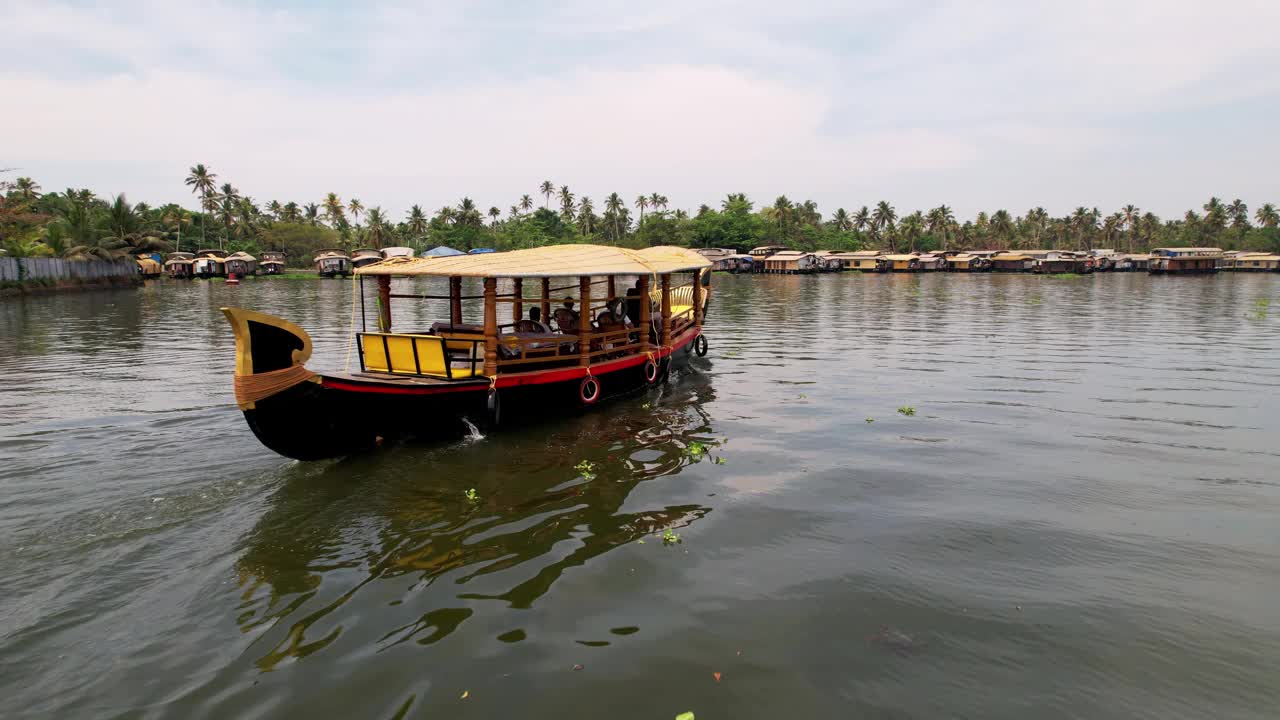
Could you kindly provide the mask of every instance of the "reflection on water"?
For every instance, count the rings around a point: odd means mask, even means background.
[[[442,445],[405,445],[337,462],[291,463],[258,446],[231,401],[232,339],[216,308],[233,303],[297,320],[315,339],[317,369],[344,367],[355,286],[342,281],[159,282],[140,289],[0,301],[0,398],[0,574],[0,711],[6,717],[671,717],[687,709],[707,717],[1270,717],[1280,700],[1271,673],[1280,650],[1280,546],[1276,545],[1280,314],[1258,313],[1262,300],[1280,304],[1280,279],[1265,274],[1184,279],[1112,274],[1069,279],[1012,276],[716,277],[708,359],[663,388],[592,412]],[[426,326],[445,309],[429,303],[397,307],[397,323]]]

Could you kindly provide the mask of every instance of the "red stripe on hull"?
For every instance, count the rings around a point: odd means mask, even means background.
[[[322,385],[327,388],[351,392],[402,395],[429,395],[462,392],[479,392],[489,390],[489,385],[471,384],[463,386],[449,386],[411,387],[382,385],[372,381],[368,384],[351,382],[322,376]],[[569,381],[588,376],[587,370],[579,366],[520,375],[499,376],[495,384],[498,388],[545,384]],[[648,359],[648,355],[637,355],[593,366],[590,371],[591,376],[601,376],[640,365]],[[692,341],[701,332],[691,332],[674,344],[671,349],[654,351],[653,355],[658,358],[669,356]]]

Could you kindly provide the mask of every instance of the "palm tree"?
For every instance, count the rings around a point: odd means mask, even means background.
[[[1227,207],[1227,212],[1231,219],[1233,228],[1239,230],[1241,235],[1250,228],[1248,208],[1244,202],[1237,198]]]
[[[925,224],[923,216],[920,211],[916,211],[903,218],[901,225],[901,230],[908,242],[909,246],[909,252],[914,252],[916,241],[921,233]]]
[[[989,222],[989,230],[1000,241],[1002,246],[1008,247],[1010,237],[1013,231],[1013,225],[1011,215],[1007,210],[1001,209],[991,215]]]
[[[427,227],[427,221],[420,205],[415,204],[410,209],[406,223],[408,230],[416,237],[420,237],[425,234]]]
[[[1138,226],[1141,218],[1140,211],[1136,206],[1129,204],[1123,207],[1121,211],[1123,223],[1128,232],[1129,239],[1128,246],[1129,253],[1134,253],[1135,240],[1138,233]]]
[[[555,187],[550,180],[544,180],[541,184],[539,188],[540,193],[544,195],[544,208],[549,208],[549,202],[551,197],[555,192]]]
[[[374,248],[380,249],[384,246],[388,231],[387,221],[382,208],[376,206],[367,212],[366,218],[367,238]]]
[[[1147,212],[1142,217],[1140,227],[1144,247],[1149,247],[1152,245],[1157,231],[1161,224],[1160,218],[1153,213]]]
[[[475,227],[480,227],[482,224],[482,217],[477,207],[472,199],[468,197],[464,197],[452,215],[453,222],[457,225]]]
[[[620,239],[621,235],[619,224],[619,218],[622,211],[625,207],[625,203],[617,192],[612,192],[606,199],[606,217],[613,226],[613,240],[615,243]]]
[[[939,236],[941,244],[941,249],[945,251],[947,248],[947,236],[949,227],[955,223],[955,217],[951,208],[944,204],[932,209],[928,215],[929,227],[929,231]]]
[[[643,224],[644,218],[644,211],[649,205],[649,200],[648,196],[641,194],[635,199],[635,205],[640,211],[640,223]]]
[[[101,258],[120,259],[130,258],[141,252],[166,252],[173,249],[161,239],[142,232],[142,222],[134,208],[130,206],[124,194],[116,196],[108,209],[106,230],[109,234],[99,240],[97,250],[81,246],[69,249],[67,255],[80,256],[89,255]]]
[[[888,237],[890,241],[890,249],[896,252],[896,243],[893,238],[894,224],[897,218],[894,208],[886,201],[883,200],[878,202],[876,207],[872,214],[871,219],[872,227],[878,235],[883,235]]]
[[[174,228],[176,232],[176,249],[181,250],[181,237],[182,225],[190,223],[190,214],[180,206],[176,204],[170,204],[166,208],[162,217],[162,221],[166,224]]]
[[[533,208],[533,202],[529,194],[523,194],[519,202],[519,207],[522,212],[527,213]]]
[[[784,194],[776,198],[774,204],[767,209],[770,215],[774,218],[778,225],[780,237],[785,243],[787,236],[787,229],[788,223],[793,213],[793,204]]]
[[[307,223],[313,226],[318,225],[319,213],[319,205],[312,203],[308,203],[304,205],[304,217]]]
[[[230,240],[231,228],[235,220],[240,200],[239,191],[229,183],[225,183],[221,186],[217,201],[216,211],[224,226],[224,235],[220,242],[220,248],[224,248],[224,243]]]
[[[1091,232],[1097,224],[1091,211],[1082,206],[1078,206],[1073,212],[1069,220],[1070,225],[1074,232],[1076,237],[1076,248],[1082,250],[1087,249],[1087,233]]]
[[[855,212],[852,218],[854,229],[860,232],[867,230],[871,225],[871,215],[868,207],[864,205],[859,210]]]
[[[583,196],[579,204],[578,221],[584,237],[587,237],[594,232],[594,221],[593,204],[589,197]]]
[[[39,190],[41,189],[40,185],[29,177],[18,177],[13,186],[23,201],[28,202],[33,201],[40,196]]]
[[[322,204],[326,215],[332,227],[336,227],[340,221],[345,219],[345,209],[342,202],[336,193],[330,192],[327,195]]]
[[[193,194],[198,192],[201,197],[201,208],[206,212],[211,209],[209,199],[216,187],[215,181],[217,176],[202,164],[198,164],[189,169],[189,174],[185,181],[186,185],[191,186]],[[202,213],[201,220],[201,244],[205,242],[205,227]]]
[[[574,196],[567,185],[560,187],[559,195],[561,210],[561,215],[565,222],[572,222],[574,214],[575,203],[574,202]]]
[[[296,202],[291,201],[284,204],[280,212],[280,220],[287,223],[296,223],[300,221],[301,217],[301,210]]]
[[[353,220],[358,222],[359,216],[363,213],[365,209],[361,201],[356,198],[352,198],[349,202],[347,206]]]
[[[491,206],[487,213],[491,221],[491,227],[496,229],[496,225],[501,215],[501,212],[499,208],[495,206]]]
[[[852,223],[848,212],[842,207],[837,209],[831,221],[832,226],[837,230],[843,232],[849,232],[852,228]]]
[[[1258,208],[1255,214],[1255,219],[1259,226],[1268,229],[1273,229],[1280,225],[1280,216],[1275,205],[1271,203],[1267,203]]]
[[[277,200],[272,200],[267,204],[267,209],[272,219],[280,219],[283,208],[282,204]]]

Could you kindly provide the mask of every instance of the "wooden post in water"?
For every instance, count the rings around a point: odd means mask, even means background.
[[[591,276],[580,276],[579,344],[580,366],[586,367],[590,366],[591,314]]]
[[[385,333],[391,331],[390,284],[391,279],[389,275],[377,275],[378,286],[379,308],[379,331]]]
[[[641,275],[638,282],[638,290],[640,297],[640,316],[637,320],[639,325],[639,340],[641,352],[651,352],[650,336],[651,320],[651,301],[649,295],[649,275]]]
[[[541,281],[541,306],[542,322],[550,326],[551,320],[550,285],[550,278],[543,277]]]
[[[513,283],[512,322],[515,323],[522,319],[523,315],[523,283],[522,278],[514,278]]]
[[[702,318],[702,309],[701,304],[703,288],[701,284],[702,274],[703,270],[699,269],[694,271],[693,278],[692,296],[693,306],[693,321],[695,326],[700,327]]]
[[[496,278],[485,278],[483,282],[484,324],[485,346],[483,372],[487,377],[493,377],[497,374],[498,340],[498,329],[496,303]]]
[[[672,332],[670,293],[671,278],[670,274],[664,274],[660,276],[661,284],[661,331],[660,342],[663,347],[670,347],[671,343],[671,330]]]
[[[450,288],[450,321],[451,325],[456,325],[461,324],[462,320],[461,287],[462,279],[460,276],[452,276],[449,278]]]

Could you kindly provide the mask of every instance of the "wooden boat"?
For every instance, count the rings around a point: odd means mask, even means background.
[[[1202,247],[1187,247],[1185,248],[1156,248],[1151,251],[1151,258],[1148,269],[1150,274],[1209,274],[1218,272],[1218,262],[1223,256],[1223,252],[1220,248]]]
[[[224,261],[224,269],[228,276],[244,277],[257,274],[258,262],[256,258],[245,252],[236,252],[226,257]]]
[[[264,275],[281,275],[285,273],[285,253],[278,251],[265,251],[261,253],[261,259],[258,265],[260,272]]]
[[[991,270],[991,261],[988,257],[962,252],[946,254],[947,270],[954,272],[985,272]]]
[[[351,258],[343,251],[335,249],[322,250],[322,251],[314,257],[314,262],[317,273],[322,277],[349,277],[353,271]]]
[[[820,271],[824,266],[819,257],[812,253],[789,250],[784,250],[764,258],[762,272],[778,274],[806,274]]]
[[[376,281],[376,304],[360,302],[361,331],[352,331],[352,351],[359,369],[321,374],[306,369],[313,343],[305,330],[287,320],[239,308],[223,308],[236,338],[235,386],[237,402],[253,432],[264,445],[287,457],[306,460],[336,457],[372,449],[382,442],[408,438],[451,438],[461,433],[467,418],[494,427],[515,416],[541,417],[554,411],[591,408],[606,398],[662,384],[672,366],[708,351],[702,325],[709,295],[709,261],[683,248],[657,247],[639,251],[588,245],[559,245],[487,255],[389,260],[356,270],[362,299],[366,278]],[[449,316],[426,327],[413,325],[424,300],[447,301]],[[539,307],[541,318],[554,319],[565,330],[554,332],[524,315],[525,306]],[[479,301],[483,324],[465,324],[463,306],[467,301]],[[567,293],[575,293],[580,316],[564,306],[551,311]],[[416,301],[399,318],[393,314],[393,300]],[[479,295],[463,295],[464,279],[483,288]],[[410,278],[418,282],[400,285],[392,292],[392,278]],[[376,332],[363,326],[372,314]],[[424,294],[435,283],[438,294]]]
[[[380,250],[372,248],[359,248],[354,250],[351,256],[351,263],[354,268],[360,268],[377,262],[381,262],[384,258]]]
[[[765,272],[765,261],[768,257],[787,250],[786,246],[760,246],[752,249],[748,254],[753,258],[753,270],[757,272]]]
[[[198,249],[193,262],[193,273],[195,277],[206,279],[214,277],[226,277],[225,260],[227,255],[225,251],[214,249]]]
[[[173,252],[168,255],[163,266],[168,277],[175,279],[191,279],[194,275],[193,267],[194,255],[188,252]]]
[[[755,272],[756,263],[754,258],[747,254],[736,254],[725,260],[727,266],[727,270],[731,273],[750,273]]]
[[[947,261],[945,256],[941,254],[929,253],[919,254],[919,270],[922,272],[928,272],[943,271],[947,269]]]

